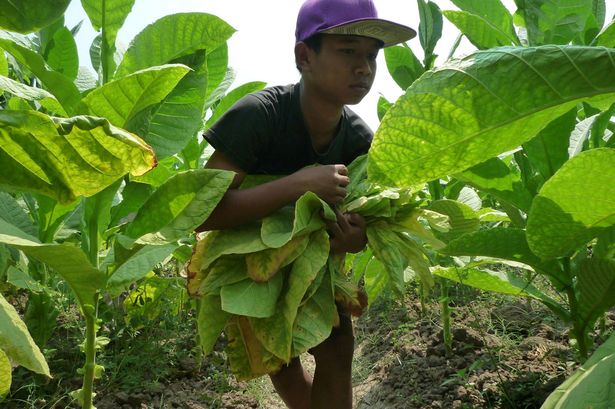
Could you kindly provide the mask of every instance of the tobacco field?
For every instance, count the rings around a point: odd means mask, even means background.
[[[235,85],[236,67],[229,67],[227,42],[236,30],[217,16],[203,12],[170,14],[154,21],[122,48],[116,40],[135,0],[80,0],[88,21],[98,33],[90,48],[91,66],[80,66],[75,37],[81,25],[66,27],[64,15],[71,0],[0,0],[0,408],[284,408],[266,375],[297,355],[313,368],[306,351],[326,339],[337,318],[336,302],[356,313],[353,382],[356,408],[474,408],[615,409],[615,19],[607,15],[606,0],[516,0],[511,10],[499,0],[450,0],[455,7],[443,8],[438,0],[412,0],[420,17],[417,46],[399,45],[383,49],[388,73],[404,93],[397,101],[378,100],[379,123],[370,152],[349,165],[351,184],[341,210],[361,214],[367,221],[368,245],[364,251],[342,257],[330,256],[324,218],[336,218],[332,208],[310,191],[289,207],[240,228],[196,234],[195,229],[209,216],[231,184],[233,172],[203,168],[211,152],[201,135],[238,99],[267,85],[261,81]],[[443,21],[451,22],[458,39],[442,64],[434,51],[443,34]],[[456,50],[463,37],[476,48],[463,56]],[[246,187],[267,181],[256,175],[243,182]]]

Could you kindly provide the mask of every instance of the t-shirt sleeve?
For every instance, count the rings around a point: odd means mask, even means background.
[[[204,134],[205,140],[247,173],[252,173],[258,164],[259,159],[266,148],[271,134],[270,125],[265,104],[257,97],[253,95],[247,95],[240,99],[213,124]]]

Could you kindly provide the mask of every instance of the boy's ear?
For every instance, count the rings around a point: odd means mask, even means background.
[[[301,70],[302,72],[309,68],[310,58],[310,49],[306,44],[302,42],[297,42],[294,49],[295,57],[295,61],[297,68]]]

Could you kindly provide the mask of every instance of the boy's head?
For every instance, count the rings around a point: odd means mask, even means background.
[[[385,47],[407,41],[417,35],[414,30],[406,26],[378,18],[376,9],[372,0],[305,0],[298,14],[295,34],[297,43],[309,41],[310,38],[318,34],[334,34],[363,36],[373,38],[381,42]]]

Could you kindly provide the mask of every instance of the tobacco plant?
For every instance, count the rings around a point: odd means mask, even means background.
[[[0,219],[0,242],[19,252],[11,267],[16,270],[25,256],[47,272],[60,276],[72,289],[85,322],[83,387],[73,395],[84,408],[92,408],[94,379],[101,376],[102,369],[95,361],[96,351],[109,341],[97,337],[99,305],[103,297],[115,297],[165,259],[185,252],[194,230],[208,216],[232,180],[232,172],[202,169],[205,144],[196,135],[205,125],[206,111],[214,118],[244,93],[262,87],[262,83],[248,83],[225,95],[235,76],[228,66],[226,41],[235,30],[217,17],[204,13],[183,13],[163,17],[140,32],[124,52],[115,38],[133,5],[134,0],[81,1],[92,25],[100,32],[89,50],[94,71],[79,65],[73,34],[79,30],[65,28],[62,14],[68,3],[60,10],[55,2],[31,1],[18,3],[2,1],[1,25],[9,31],[0,31],[0,87],[5,91],[0,118],[0,187],[11,193],[2,195],[2,205],[21,217]],[[8,391],[10,372],[6,355],[15,362],[49,376],[47,365],[13,309],[2,301],[2,311],[16,329],[3,329],[0,333],[2,395]],[[75,233],[64,237],[61,227],[75,214],[81,217]],[[28,279],[32,269],[24,268],[19,272]]]

